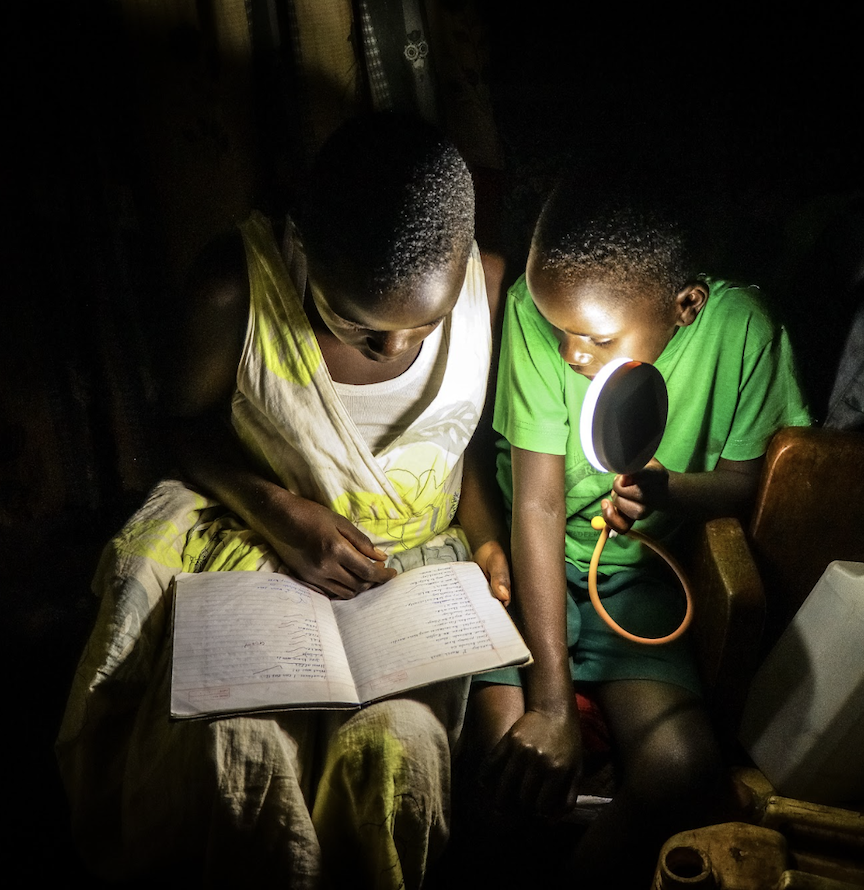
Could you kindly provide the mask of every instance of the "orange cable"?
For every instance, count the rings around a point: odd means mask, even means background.
[[[600,558],[609,534],[609,527],[604,524],[589,563],[588,584],[589,597],[599,616],[610,628],[623,637],[634,642],[651,645],[658,645],[671,642],[683,634],[691,622],[693,612],[692,595],[689,583],[681,566],[667,550],[641,533],[631,529],[627,534],[643,543],[664,559],[674,571],[682,585],[686,601],[686,612],[681,624],[676,630],[665,636],[654,638],[637,636],[624,629],[614,621],[602,604],[597,588],[597,572]]]

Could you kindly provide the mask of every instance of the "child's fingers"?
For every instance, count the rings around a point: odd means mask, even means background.
[[[637,478],[632,475],[618,475],[613,482],[613,494],[618,498],[633,502],[641,502],[644,496],[644,493]]]
[[[497,777],[495,781],[495,792],[493,798],[493,809],[499,813],[504,813],[511,809],[514,803],[518,798],[518,787],[520,783],[522,770],[515,764],[513,756],[507,756],[502,763],[499,761],[500,772],[497,772]]]
[[[346,520],[339,525],[339,529],[342,535],[364,556],[368,559],[378,562],[384,562],[387,558],[387,554],[383,551],[376,547],[366,535],[350,522]]]
[[[536,808],[539,814],[551,818],[559,818],[572,810],[576,805],[579,789],[579,772],[569,772],[548,777],[541,787],[536,799]]]
[[[508,559],[501,545],[496,540],[490,540],[481,545],[474,553],[473,559],[481,568],[489,583],[493,596],[505,605],[509,605],[511,594],[511,582]]]
[[[631,474],[619,474],[613,481],[613,495],[630,504],[622,510],[634,519],[644,518],[656,509],[663,509],[668,502],[669,471],[653,458],[644,469]]]
[[[602,513],[604,521],[609,528],[619,533],[626,534],[632,525],[634,520],[630,517],[621,511],[620,507],[622,506],[621,499],[617,498],[614,504],[611,500],[605,499],[601,502]]]
[[[493,595],[506,606],[510,604],[511,594],[511,582],[508,562],[504,553],[499,553],[492,556],[487,562],[488,578]]]

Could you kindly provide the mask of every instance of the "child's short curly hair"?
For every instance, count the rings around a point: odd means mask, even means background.
[[[416,116],[394,113],[377,113],[360,116],[345,123],[326,142],[317,156],[296,219],[310,259],[321,267],[349,268],[361,277],[365,286],[378,293],[413,280],[458,258],[467,260],[474,234],[474,192],[471,174],[455,146],[437,129]]]
[[[566,282],[589,272],[612,274],[623,280],[653,280],[670,299],[688,282],[697,277],[691,245],[686,229],[674,214],[671,200],[667,202],[651,188],[642,184],[627,182],[610,185],[602,182],[591,184],[567,176],[559,181],[544,204],[534,232],[533,243],[535,261],[545,270]]]

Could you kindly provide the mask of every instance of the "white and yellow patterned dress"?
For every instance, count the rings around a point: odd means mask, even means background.
[[[168,720],[170,580],[179,571],[278,570],[278,560],[263,540],[219,504],[175,480],[162,481],[104,551],[93,586],[101,601],[97,622],[77,669],[57,743],[58,762],[69,798],[76,841],[88,865],[105,877],[126,877],[188,859],[207,883],[279,878],[293,888],[319,887],[325,867],[336,886],[350,874],[353,885],[381,887],[420,886],[427,862],[442,846],[448,834],[449,757],[461,724],[467,684],[458,680],[352,712],[298,712],[178,722]],[[398,569],[421,562],[470,558],[466,541],[453,520],[459,499],[463,453],[482,412],[491,352],[489,311],[479,251],[473,248],[460,297],[442,332],[448,355],[441,386],[417,418],[381,451],[373,454],[340,400],[302,306],[302,262],[285,262],[266,219],[255,213],[242,225],[251,291],[249,323],[232,406],[234,429],[263,471],[298,494],[331,507],[362,529]]]

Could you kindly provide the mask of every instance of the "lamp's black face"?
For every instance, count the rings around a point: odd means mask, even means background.
[[[656,452],[664,433],[668,408],[668,399],[665,382],[659,371],[651,364],[623,359],[603,369],[592,382],[584,402],[580,422],[580,434],[583,448],[591,463],[598,469],[616,473],[632,473],[644,467]]]

